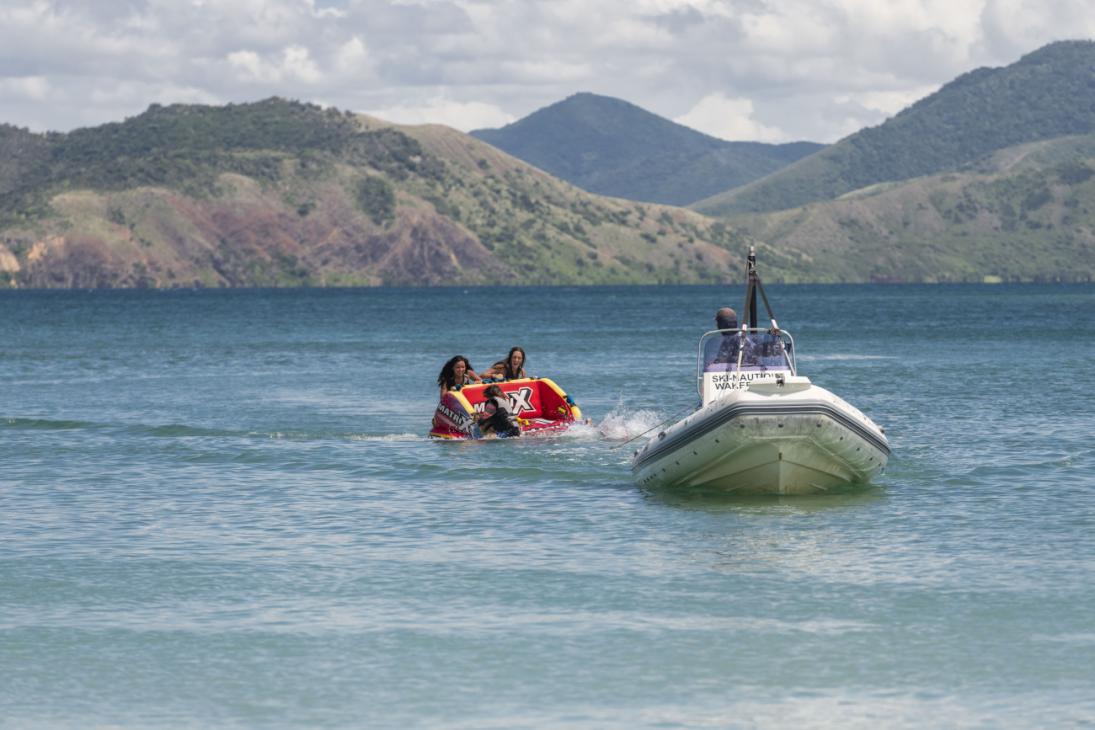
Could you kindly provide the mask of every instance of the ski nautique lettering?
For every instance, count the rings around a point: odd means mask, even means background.
[[[777,374],[784,374],[790,371],[753,371],[718,373],[708,374],[708,381],[714,388],[716,392],[731,390],[746,389],[751,382],[775,379]]]

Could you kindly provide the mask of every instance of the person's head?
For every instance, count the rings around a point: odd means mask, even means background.
[[[459,384],[463,384],[464,376],[471,367],[470,362],[463,355],[456,355],[446,362],[441,371],[438,377],[438,385],[444,387],[451,387]]]
[[[715,320],[717,329],[737,329],[738,324],[736,311],[728,307],[722,307],[715,314]]]
[[[484,396],[488,399],[492,397],[503,397],[503,392],[498,385],[489,385],[484,391]]]
[[[517,377],[522,370],[525,359],[525,351],[520,346],[513,346],[510,350],[505,361],[506,376],[511,379]]]

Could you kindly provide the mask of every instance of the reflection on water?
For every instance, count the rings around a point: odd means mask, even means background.
[[[885,498],[886,492],[882,486],[870,484],[866,485],[850,485],[821,494],[813,495],[745,495],[719,490],[683,490],[678,488],[644,489],[645,496],[653,503],[679,508],[718,512],[736,512],[754,514],[789,515],[858,508],[871,505]]]

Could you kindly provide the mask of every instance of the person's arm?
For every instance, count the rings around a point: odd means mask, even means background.
[[[477,383],[482,383],[482,378],[474,371],[468,368],[467,374],[470,379]]]

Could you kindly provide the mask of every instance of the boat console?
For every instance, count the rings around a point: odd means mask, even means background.
[[[739,329],[715,330],[707,332],[700,338],[698,350],[697,386],[703,405],[737,390],[742,390],[757,382],[794,377],[797,372],[795,361],[793,339],[787,331],[744,327]]]

